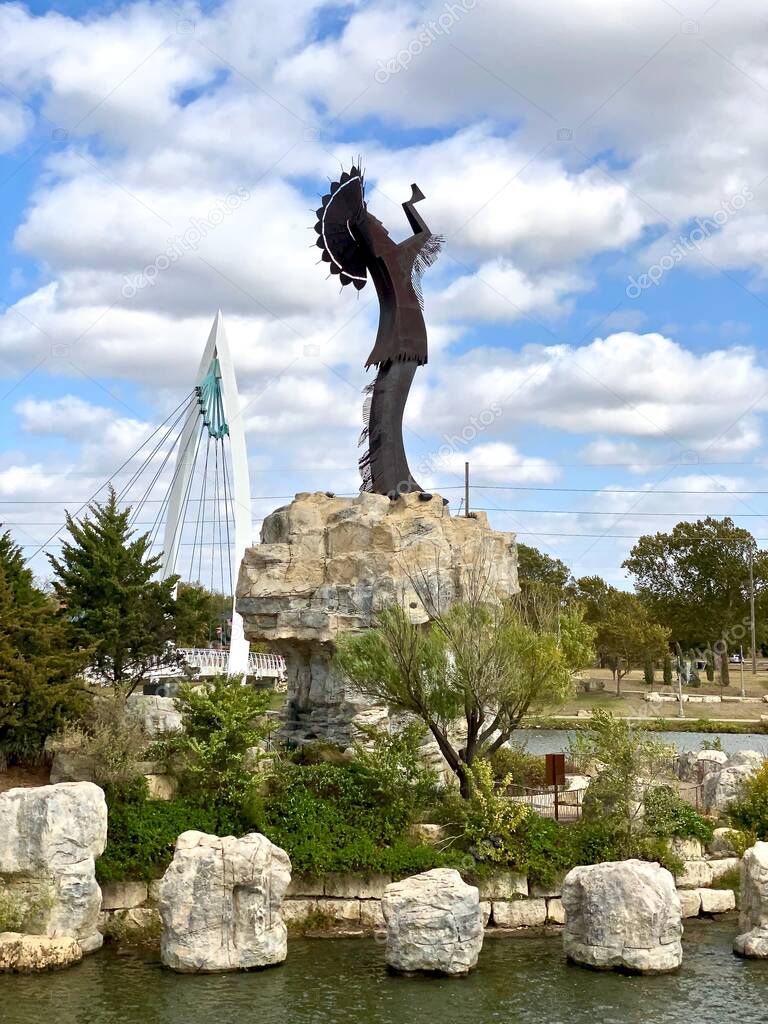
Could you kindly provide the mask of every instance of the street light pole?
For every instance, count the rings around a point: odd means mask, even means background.
[[[757,671],[756,656],[756,636],[755,613],[754,578],[753,566],[754,560],[754,552],[750,548],[749,559],[750,608],[751,634],[752,664],[752,674],[755,675]]]

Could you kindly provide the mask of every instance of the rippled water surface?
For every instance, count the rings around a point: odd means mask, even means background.
[[[566,730],[523,729],[516,732],[514,738],[516,742],[524,744],[530,753],[536,754],[565,751],[574,733]],[[718,734],[723,750],[730,753],[745,749],[762,751],[768,757],[768,735],[754,734],[723,734]],[[661,732],[654,735],[674,747],[680,752],[697,750],[713,742],[716,734]]]
[[[5,1024],[263,1024],[391,1024],[429,1022],[443,1024],[759,1024],[768,1021],[768,962],[741,961],[729,951],[737,923],[733,917],[717,922],[689,922],[686,928],[684,965],[677,974],[658,977],[635,977],[590,972],[564,963],[560,938],[487,938],[477,969],[467,979],[402,978],[388,975],[383,965],[381,947],[369,940],[292,940],[286,964],[262,972],[183,977],[162,969],[158,964],[104,950],[70,970],[39,976],[0,976],[0,1020]]]

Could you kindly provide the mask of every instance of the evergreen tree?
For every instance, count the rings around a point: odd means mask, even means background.
[[[39,754],[48,735],[54,732],[68,719],[79,713],[87,699],[83,691],[80,676],[86,661],[85,655],[72,653],[68,648],[65,628],[56,615],[55,602],[35,587],[32,574],[24,563],[21,552],[7,532],[0,536],[0,749],[3,753],[22,758]]]
[[[208,589],[200,583],[180,583],[177,590],[175,618],[176,626],[176,643],[182,647],[208,647],[219,638],[226,643],[229,633],[232,602],[231,597]]]
[[[175,611],[174,590],[178,576],[156,579],[161,565],[161,555],[151,556],[149,534],[136,535],[129,525],[130,509],[119,511],[115,491],[111,489],[106,504],[93,503],[89,508],[89,514],[79,522],[67,515],[67,529],[71,538],[63,546],[61,557],[48,556],[55,574],[53,590],[61,605],[60,614],[67,624],[72,645],[79,650],[91,649],[90,669],[126,696],[136,688],[151,667],[177,661],[169,642],[175,639]]]

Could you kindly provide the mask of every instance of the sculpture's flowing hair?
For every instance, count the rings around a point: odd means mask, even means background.
[[[430,234],[424,241],[417,254],[413,265],[411,279],[420,307],[424,309],[422,278],[425,271],[434,264],[438,257],[444,243],[444,237],[440,235]]]
[[[363,390],[363,426],[358,443],[359,447],[366,447],[358,461],[358,465],[362,480],[360,490],[366,492],[372,492],[373,488],[372,471],[372,462],[380,444],[379,431],[371,428],[371,411],[373,391],[375,386],[375,378]]]

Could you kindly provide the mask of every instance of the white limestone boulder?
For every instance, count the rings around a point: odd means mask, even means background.
[[[465,975],[476,965],[483,942],[483,913],[477,888],[466,884],[455,869],[439,868],[388,885],[381,904],[386,924],[386,961],[391,968],[401,973],[434,972],[450,975]]]
[[[706,814],[720,814],[727,811],[731,803],[740,796],[745,783],[754,776],[756,768],[747,762],[727,766],[720,770],[712,772],[706,775],[703,781],[703,801]]]
[[[240,838],[216,836],[189,830],[178,837],[173,860],[158,886],[158,907],[162,920],[161,959],[166,966],[184,973],[238,970],[267,966],[283,962],[287,953],[287,931],[281,912],[282,900],[290,882],[291,870],[289,856],[260,833],[252,833]]]
[[[741,875],[741,903],[739,923],[740,931],[734,942],[734,952],[740,956],[752,958],[768,958],[768,842],[757,842],[754,846],[747,850],[742,860]]]
[[[562,900],[565,910],[564,947],[567,957],[575,963],[598,969],[616,969],[639,973],[661,973],[677,969],[682,961],[681,935],[683,931],[680,900],[671,873],[658,865],[637,860],[628,860],[573,868],[563,882]]]
[[[182,719],[175,698],[154,695],[132,694],[127,698],[127,709],[141,725],[146,734],[151,737],[165,736],[182,730]]]
[[[68,937],[50,938],[45,936],[24,934],[15,932],[1,932],[0,937],[0,972],[25,973],[32,973],[66,967],[82,959],[83,953],[77,941],[73,938]]]
[[[0,891],[20,908],[22,932],[53,938],[74,938],[84,953],[100,947],[103,940],[97,926],[101,902],[101,891],[95,876],[95,858],[103,852],[107,837],[107,808],[103,791],[90,781],[29,788],[17,788],[0,795]]]
[[[695,751],[688,751],[680,753],[675,760],[675,772],[682,781],[699,781],[708,772],[724,766],[728,761],[728,756],[724,751],[710,749]]]
[[[740,846],[740,841],[742,833],[738,830],[726,827],[721,827],[714,830],[712,839],[708,845],[707,850],[710,855],[716,858],[722,858],[737,857]]]
[[[747,766],[757,771],[762,767],[765,761],[765,754],[756,750],[742,750],[736,752],[728,758],[728,767]]]

